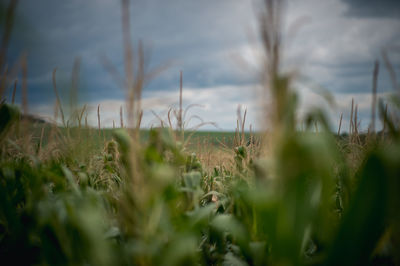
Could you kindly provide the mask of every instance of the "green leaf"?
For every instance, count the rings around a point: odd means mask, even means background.
[[[360,183],[347,211],[344,216],[328,257],[326,265],[366,265],[376,245],[384,230],[387,203],[388,179],[388,175],[380,156],[373,152],[367,159],[365,164],[360,171]]]

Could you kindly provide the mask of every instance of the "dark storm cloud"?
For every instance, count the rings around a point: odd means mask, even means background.
[[[252,56],[253,45],[249,45],[249,28],[253,36],[257,35],[256,0],[167,0],[133,0],[131,6],[131,31],[134,45],[141,39],[150,55],[150,68],[166,63],[171,63],[167,69],[145,86],[143,97],[148,100],[157,96],[164,100],[164,95],[172,95],[178,90],[180,69],[184,72],[184,86],[192,103],[212,102],[220,108],[220,113],[208,115],[216,122],[224,121],[225,125],[235,127],[234,115],[237,104],[247,96],[249,88],[257,82],[257,71],[248,71],[231,56],[242,56],[256,67],[261,58]],[[105,69],[99,59],[99,55],[106,55],[122,76],[124,72],[121,26],[121,0],[73,0],[65,1],[43,0],[27,1],[19,1],[16,26],[13,33],[9,57],[14,60],[24,52],[28,52],[28,86],[30,105],[53,105],[54,97],[51,79],[52,70],[58,66],[57,77],[59,89],[68,103],[68,91],[70,84],[70,74],[76,55],[81,57],[81,66],[79,92],[82,99],[94,103],[109,101],[123,103],[125,93]],[[400,38],[399,30],[400,20],[387,19],[396,17],[391,13],[398,9],[396,3],[384,1],[375,2],[351,0],[290,0],[288,7],[289,22],[301,16],[311,17],[311,22],[302,28],[288,54],[299,62],[305,61],[304,65],[294,65],[304,74],[334,94],[349,98],[370,92],[372,67],[375,59],[380,58],[381,49],[388,45],[399,44]],[[380,92],[388,91],[390,87],[386,73],[382,66],[378,84]],[[390,55],[394,65],[399,64],[399,60]],[[228,97],[229,91],[235,91],[234,98]],[[229,122],[228,116],[233,116],[233,123]]]
[[[380,18],[393,18],[400,19],[400,1],[396,0],[342,0],[347,4],[349,8],[347,12],[347,16],[363,17]]]
[[[133,42],[136,46],[138,41],[142,39],[146,49],[150,47],[150,65],[156,66],[168,62],[173,62],[170,67],[147,86],[147,90],[167,90],[176,88],[178,81],[176,77],[181,68],[185,71],[185,84],[194,87],[200,87],[249,82],[248,78],[236,74],[235,68],[229,60],[229,49],[246,42],[245,30],[252,21],[247,18],[252,15],[249,11],[249,5],[240,0],[204,1],[185,1],[181,0],[163,1],[149,0],[151,1],[131,1],[131,23]],[[14,60],[24,51],[28,51],[29,65],[29,77],[37,83],[29,83],[34,87],[30,92],[32,101],[45,100],[49,98],[48,89],[51,85],[51,73],[54,67],[59,67],[59,76],[63,73],[68,76],[76,56],[82,57],[81,75],[87,80],[84,85],[88,95],[96,98],[111,97],[119,98],[123,93],[115,93],[118,89],[112,79],[103,77],[107,74],[99,59],[99,55],[106,55],[119,71],[123,73],[121,22],[121,10],[120,1],[95,0],[81,1],[74,0],[59,2],[43,0],[39,1],[21,1],[18,9],[19,25],[13,35],[13,41],[9,56]]]
[[[374,65],[375,61],[370,61],[370,62],[347,64],[338,65],[334,66],[329,66],[329,71],[335,74],[334,75],[335,79],[328,81],[324,83],[324,87],[329,90],[333,94],[337,93],[344,94],[354,94],[367,93],[371,92],[372,88],[372,82]],[[387,93],[393,91],[393,87],[390,80],[389,74],[385,66],[380,57],[376,58],[380,61],[380,69],[378,77],[378,92],[383,93]],[[394,69],[396,73],[400,73],[400,69],[399,65],[395,65]]]

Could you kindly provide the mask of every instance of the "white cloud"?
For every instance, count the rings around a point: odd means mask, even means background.
[[[236,127],[236,112],[239,104],[248,109],[248,124],[256,125],[256,105],[254,99],[255,87],[251,86],[225,86],[205,88],[185,88],[183,92],[183,107],[185,108],[193,104],[197,105],[189,110],[186,118],[188,119],[193,115],[199,116],[204,122],[216,122],[221,129],[228,130]],[[143,127],[159,126],[159,121],[154,116],[151,111],[153,111],[158,114],[167,122],[167,112],[171,107],[178,108],[179,92],[166,91],[168,92],[155,91],[147,93],[142,101],[142,106],[144,110]],[[97,106],[100,105],[101,122],[102,126],[111,127],[114,121],[119,126],[119,115],[120,107],[123,106],[123,111],[126,115],[125,100],[102,100],[97,102],[87,103],[88,117],[88,123],[92,126],[97,126]],[[54,119],[54,108],[49,105],[37,105],[31,108],[31,112],[48,120]],[[194,119],[187,126],[187,129],[199,124],[199,120]],[[216,130],[215,127],[208,125],[203,128]]]

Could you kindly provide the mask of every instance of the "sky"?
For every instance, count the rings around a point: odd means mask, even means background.
[[[258,0],[132,0],[130,6],[132,46],[136,49],[140,40],[143,44],[149,69],[164,69],[143,87],[143,127],[159,126],[159,118],[166,119],[169,108],[178,106],[179,92],[179,71],[183,70],[183,107],[194,105],[187,113],[188,129],[202,122],[214,122],[219,126],[206,125],[202,129],[221,130],[235,130],[237,108],[247,109],[247,127],[252,123],[253,128],[260,128],[262,116],[259,106],[259,78],[262,48],[259,42],[258,15],[260,4]],[[380,71],[378,81],[378,96],[384,98],[395,92],[382,58],[382,51],[385,50],[396,71],[400,76],[400,2],[395,0],[288,0],[285,6],[283,63],[286,70],[296,71],[300,77],[293,85],[300,98],[299,117],[315,106],[324,107],[330,119],[332,131],[338,128],[339,114],[343,113],[343,130],[347,130],[352,97],[358,105],[361,128],[366,129],[369,123],[371,100],[372,74],[375,60],[380,60]],[[97,125],[96,107],[100,104],[102,125],[110,127],[114,123],[119,124],[119,108],[125,104],[126,93],[106,66],[102,58],[107,58],[121,77],[124,73],[123,48],[121,21],[121,2],[116,0],[73,0],[65,1],[43,0],[20,0],[8,55],[9,64],[16,64],[23,54],[27,54],[28,66],[28,99],[30,112],[51,121],[54,114],[55,97],[51,80],[53,69],[57,67],[57,83],[65,110],[69,104],[71,77],[74,60],[80,58],[80,66],[77,105],[88,105],[88,120],[91,125]],[[329,105],[322,95],[331,94],[335,100],[335,105]],[[17,88],[17,103],[21,97],[20,82]],[[12,89],[10,85],[6,96],[10,97]]]

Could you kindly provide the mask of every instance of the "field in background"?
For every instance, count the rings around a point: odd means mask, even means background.
[[[211,146],[217,148],[233,148],[236,136],[236,132],[230,131],[203,131],[200,130],[196,131],[185,131],[185,138],[188,142],[187,147],[189,151],[200,148],[200,146],[207,147]],[[113,128],[102,128],[100,129],[89,127],[87,128],[81,128],[79,134],[83,137],[91,137],[88,139],[99,146],[97,147],[102,147],[105,141],[110,141],[113,137],[113,132],[119,131],[119,128],[111,129]],[[54,125],[43,121],[39,122],[35,122],[29,123],[29,131],[33,140],[39,145],[41,142],[43,147],[46,146],[49,141],[49,137],[54,129]],[[150,129],[140,129],[140,136],[141,140],[144,144],[149,138]],[[69,133],[75,135],[78,130],[77,128],[72,128],[68,129],[57,126],[57,131],[61,132],[66,135]],[[244,135],[247,142],[250,140],[250,133],[246,131]]]

